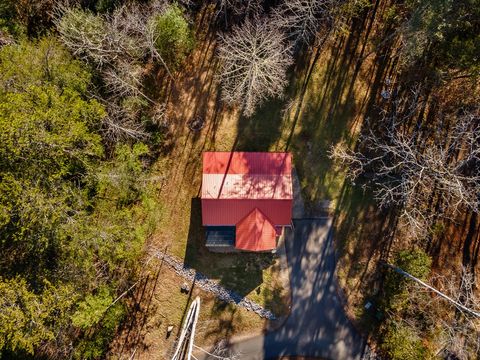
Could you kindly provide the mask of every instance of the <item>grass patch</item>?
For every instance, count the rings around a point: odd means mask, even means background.
[[[140,299],[138,303],[134,302],[128,305],[137,310],[141,316],[130,323],[127,319],[126,325],[111,347],[109,358],[128,358],[135,351],[135,359],[150,359],[155,358],[170,359],[180,329],[180,325],[192,300],[199,296],[201,300],[200,314],[195,337],[195,344],[206,347],[220,339],[229,339],[232,335],[255,334],[261,332],[266,322],[253,313],[230,304],[219,302],[209,294],[194,286],[189,294],[181,293],[180,286],[185,281],[170,269],[164,265],[156,276],[156,282],[151,282],[145,287],[139,287],[133,300]],[[167,336],[167,326],[174,326],[171,336]]]

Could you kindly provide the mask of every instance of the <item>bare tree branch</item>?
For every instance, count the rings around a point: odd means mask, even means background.
[[[228,25],[228,19],[232,16],[240,16],[247,17],[252,15],[256,16],[261,14],[262,10],[262,0],[217,0],[217,16],[223,16],[226,25]]]
[[[285,44],[285,37],[282,32],[268,24],[265,20],[255,19],[245,21],[243,26],[234,28],[230,35],[220,35],[219,57],[222,63],[222,67],[219,77],[222,83],[222,99],[229,104],[242,104],[244,115],[251,116],[254,112],[256,107],[269,97],[276,96],[281,96],[288,82],[286,76],[286,70],[292,62],[291,47]]]
[[[289,36],[295,43],[300,42],[309,43],[312,39],[316,37],[319,32],[328,33],[329,29],[333,28],[335,22],[335,18],[333,10],[339,7],[343,0],[285,0],[274,10],[273,19],[277,26],[285,30]]]
[[[383,113],[382,123],[386,125],[386,130],[379,134],[370,130],[360,138],[362,151],[353,151],[341,143],[331,148],[330,156],[348,168],[348,175],[352,181],[365,174],[375,189],[375,195],[381,206],[399,206],[402,210],[402,216],[419,235],[428,230],[430,213],[428,212],[429,200],[433,195],[441,199],[444,208],[439,210],[444,214],[447,209],[455,213],[462,207],[475,212],[479,212],[480,200],[480,117],[479,108],[459,111],[451,120],[454,125],[450,131],[436,131],[425,146],[419,145],[416,134],[400,128],[405,122],[415,116],[420,102],[418,93],[415,89],[412,93],[412,101],[404,106],[394,102],[392,111]]]
[[[240,354],[231,351],[226,341],[221,341],[216,343],[214,347],[210,352],[201,347],[196,345],[196,344],[193,345],[196,349],[216,359],[225,360],[236,360],[240,358]]]
[[[103,78],[107,87],[109,92],[113,94],[117,97],[134,96],[141,96],[151,103],[155,102],[147,96],[142,90],[143,86],[143,67],[133,63],[123,62],[119,62],[115,67],[106,69],[103,73]]]
[[[475,292],[477,285],[472,271],[462,267],[461,276],[435,276],[430,279],[441,292],[463,306],[455,306],[457,313],[453,314],[446,309],[444,298],[437,296],[431,296],[431,290],[417,283],[412,286],[410,292],[410,302],[417,315],[410,318],[410,325],[419,332],[424,331],[426,325],[438,334],[437,339],[437,355],[443,354],[444,356],[453,355],[458,359],[466,360],[471,359],[472,354],[480,355],[480,318],[469,311],[464,311],[462,307],[470,308],[475,314],[480,314],[480,300]],[[437,333],[440,328],[441,332]]]
[[[392,269],[399,274],[414,281],[422,286],[438,295],[444,299],[448,301],[461,311],[470,315],[476,318],[480,318],[480,312],[478,309],[474,309],[470,308],[465,305],[465,301],[461,302],[460,299],[455,299],[440,291],[416,277],[396,266],[392,265],[388,263],[383,263],[388,267]]]

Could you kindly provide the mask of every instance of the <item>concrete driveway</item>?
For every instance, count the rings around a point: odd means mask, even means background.
[[[335,259],[331,233],[332,219],[304,219],[294,221],[295,229],[288,236],[286,240],[287,256],[289,265],[292,297],[292,306],[291,313],[285,322],[278,330],[253,338],[232,344],[233,349],[240,354],[242,359],[271,359],[281,356],[294,355],[336,360],[349,359],[362,359],[368,350],[365,341],[347,319],[342,306],[337,296],[337,286],[335,274]]]

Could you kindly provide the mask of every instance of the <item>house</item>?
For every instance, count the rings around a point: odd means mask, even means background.
[[[290,153],[270,152],[204,152],[203,157],[203,171],[201,196],[202,214],[202,222],[206,232],[206,246],[213,251],[272,251],[276,249],[279,238],[283,233],[285,227],[291,227],[293,195],[292,182],[292,158]]]

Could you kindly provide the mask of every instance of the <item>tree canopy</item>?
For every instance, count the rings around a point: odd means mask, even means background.
[[[169,66],[177,67],[185,57],[192,49],[194,44],[193,34],[189,27],[182,10],[178,5],[170,5],[164,13],[158,15],[151,20],[154,31],[155,45],[159,53]]]
[[[51,341],[73,341],[76,327],[86,332],[74,350],[81,358],[100,357],[123,314],[121,302],[110,308],[117,291],[124,290],[135,268],[134,260],[140,255],[148,230],[142,210],[148,200],[144,166],[141,159],[149,150],[142,143],[118,145],[112,156],[106,158],[100,127],[102,120],[106,115],[105,108],[89,95],[91,76],[86,67],[75,59],[51,36],[34,42],[25,41],[3,47],[0,52],[0,146],[0,250],[3,255],[0,261],[0,270],[3,277],[0,281],[1,316],[0,321],[0,350],[20,353],[31,353],[40,346],[48,348]],[[54,347],[54,351],[72,351]]]

